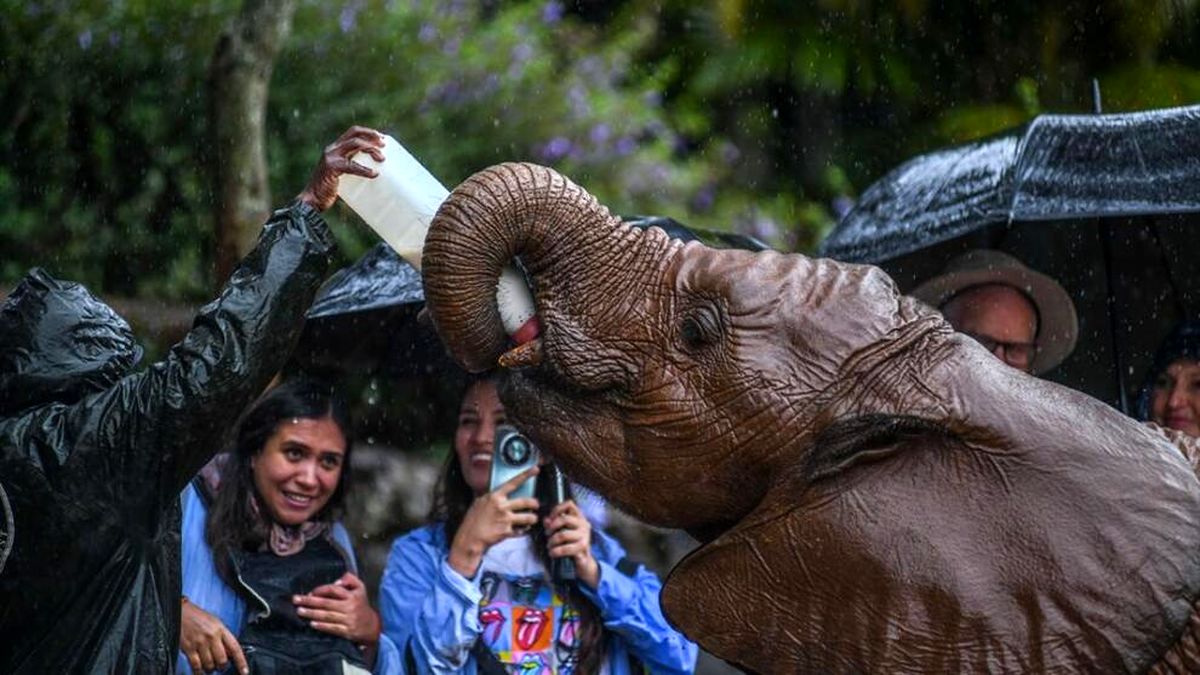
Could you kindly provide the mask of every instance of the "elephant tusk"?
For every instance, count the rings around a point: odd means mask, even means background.
[[[523,343],[504,353],[498,358],[498,365],[503,368],[523,368],[539,366],[543,359],[543,340],[539,337]]]

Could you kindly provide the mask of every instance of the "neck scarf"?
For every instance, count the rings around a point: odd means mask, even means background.
[[[286,525],[274,521],[260,508],[259,499],[256,493],[248,495],[250,510],[259,520],[257,530],[261,533],[266,532],[258,551],[263,552],[268,550],[281,557],[293,555],[301,551],[307,542],[319,536],[326,536],[330,531],[329,523],[323,520],[310,520],[298,525]]]

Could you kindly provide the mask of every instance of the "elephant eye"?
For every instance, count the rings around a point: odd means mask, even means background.
[[[720,322],[719,317],[715,309],[707,306],[695,308],[687,313],[683,318],[680,325],[680,338],[684,346],[690,350],[698,350],[718,341],[720,334]]]

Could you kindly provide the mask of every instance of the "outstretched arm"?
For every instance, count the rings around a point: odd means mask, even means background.
[[[373,172],[347,160],[352,153],[372,150],[380,139],[375,131],[354,127],[326,150],[308,187],[292,205],[275,212],[265,226],[256,247],[236,269],[218,298],[200,311],[190,332],[163,360],[68,408],[58,407],[46,413],[60,418],[52,424],[35,422],[24,429],[30,432],[23,445],[36,450],[42,430],[54,428],[59,441],[73,450],[67,471],[108,478],[103,483],[118,503],[148,505],[136,495],[153,495],[157,500],[149,512],[156,513],[177,495],[191,477],[219,448],[224,432],[284,365],[303,325],[303,317],[326,271],[333,240],[318,211],[336,200],[337,176],[348,171],[370,176]],[[42,471],[53,482],[56,468],[48,465],[67,458],[42,457]]]

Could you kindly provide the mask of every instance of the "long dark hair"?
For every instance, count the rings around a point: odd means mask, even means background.
[[[541,563],[547,580],[567,605],[579,613],[580,619],[578,664],[575,672],[584,673],[598,672],[605,656],[603,624],[598,608],[583,594],[576,584],[559,584],[548,575],[552,567],[547,544],[548,534],[542,526],[542,519],[548,514],[549,508],[543,504],[539,520],[530,530],[531,542],[535,554]],[[435,489],[433,502],[429,517],[429,521],[444,523],[447,545],[451,543],[476,497],[466,481],[452,440],[450,452],[443,469],[441,480]],[[459,398],[460,404],[472,387],[482,383],[497,384],[497,376],[493,371],[469,377]]]
[[[331,523],[340,517],[344,503],[351,447],[349,440],[350,420],[346,406],[329,384],[312,378],[298,377],[286,381],[267,392],[244,414],[236,428],[235,437],[226,462],[221,468],[219,487],[208,513],[205,532],[218,572],[231,587],[238,587],[231,580],[229,553],[235,550],[256,550],[269,536],[260,516],[253,513],[250,501],[259,499],[254,482],[251,460],[261,452],[280,424],[293,419],[318,419],[330,417],[340,430],[348,443],[338,484],[326,505],[313,519]],[[268,512],[259,504],[259,512],[264,515]]]

